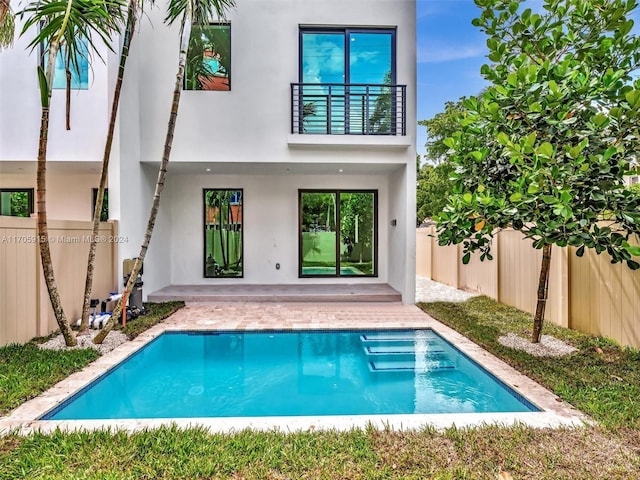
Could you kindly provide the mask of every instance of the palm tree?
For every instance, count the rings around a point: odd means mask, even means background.
[[[181,19],[181,37],[178,67],[167,129],[163,154],[158,174],[153,200],[148,219],[147,228],[137,257],[122,296],[113,311],[111,317],[105,326],[93,340],[95,344],[101,344],[120,316],[129,294],[132,290],[143,263],[150,242],[159,208],[160,200],[164,186],[170,157],[184,77],[188,49],[192,25],[208,25],[215,17],[224,18],[225,11],[229,8],[235,6],[235,0],[170,0],[166,20],[171,26],[176,20]]]
[[[109,46],[110,34],[116,29],[119,19],[121,0],[36,0],[28,5],[20,15],[29,15],[20,35],[25,34],[30,28],[39,29],[36,35],[29,45],[33,49],[42,45],[47,59],[46,70],[39,66],[38,73],[41,101],[41,122],[37,163],[37,233],[42,266],[46,285],[57,322],[68,346],[76,346],[77,342],[63,310],[56,282],[52,263],[49,240],[46,207],[46,165],[50,106],[55,62],[61,43],[73,55],[78,55],[80,48],[80,42],[85,38],[92,50],[96,52],[93,36]]]
[[[138,15],[142,15],[144,5],[142,0],[130,0],[127,9],[127,16],[117,78],[115,84],[109,125],[104,149],[101,173],[95,204],[91,239],[89,249],[80,330],[79,335],[88,333],[90,302],[93,279],[98,233],[108,172],[111,151],[114,135],[121,91],[127,61],[131,44],[133,40]],[[155,0],[150,0],[153,5]]]
[[[10,0],[0,0],[0,49],[10,46],[13,42],[15,21],[14,20],[14,16],[10,6]]]

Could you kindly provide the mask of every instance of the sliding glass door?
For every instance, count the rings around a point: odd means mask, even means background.
[[[299,273],[300,277],[333,276],[377,276],[377,191],[337,191],[299,190]]]

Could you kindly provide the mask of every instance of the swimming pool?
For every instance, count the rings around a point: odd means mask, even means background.
[[[302,416],[485,412],[535,412],[539,410],[430,329],[417,330],[303,331],[165,332],[140,350],[43,416],[42,420],[227,417]]]

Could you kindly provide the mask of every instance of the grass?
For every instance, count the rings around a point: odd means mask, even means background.
[[[174,302],[152,303],[145,304],[146,314],[135,319],[127,322],[126,327],[122,328],[120,324],[118,327],[130,340],[136,337],[140,334],[154,325],[161,322],[176,311],[184,306],[184,302],[180,301],[172,301]]]
[[[62,351],[38,349],[37,343],[41,343],[54,335],[45,338],[36,338],[31,342],[23,345],[13,344],[0,348],[0,415],[5,415],[12,409],[29,399],[37,396],[56,383],[84,367],[100,356],[94,349],[82,349]],[[168,302],[146,305],[148,313],[128,323],[123,331],[130,339],[134,338],[143,331],[160,322],[183,306],[184,302]]]
[[[14,344],[0,348],[0,414],[5,414],[25,401],[38,395],[54,384],[76,371],[81,369],[99,356],[97,352],[91,349],[73,350],[65,352],[41,349],[32,343],[22,345]]]
[[[234,434],[211,434],[200,428],[185,430],[169,427],[129,434],[122,432],[95,432],[35,434],[25,437],[10,435],[0,439],[0,479],[104,479],[363,479],[495,479],[500,472],[507,471],[515,478],[544,479],[624,479],[639,478],[638,455],[608,431],[597,428],[569,430],[538,430],[524,427],[502,428],[493,426],[466,430],[452,428],[441,432],[430,429],[414,432],[401,432],[369,430],[300,432],[292,433],[240,431]]]
[[[527,335],[531,326],[531,316],[484,298],[478,298],[462,304],[437,303],[421,305],[423,309],[469,337],[520,370],[530,375],[599,421],[600,425],[577,429],[536,429],[523,426],[436,430],[428,428],[421,431],[399,432],[369,429],[344,432],[314,430],[292,433],[243,431],[232,434],[212,434],[198,428],[183,430],[171,427],[129,434],[122,432],[93,432],[34,434],[28,436],[6,435],[0,439],[0,478],[103,479],[429,479],[496,479],[501,472],[509,472],[514,479],[619,479],[640,478],[640,426],[638,411],[639,359],[637,350],[620,348],[612,342],[547,325],[544,331],[577,346],[579,353],[559,359],[539,359],[500,345],[496,338],[508,331]]]
[[[549,322],[545,323],[543,334],[550,334],[578,348],[578,353],[557,358],[547,357],[540,358],[501,345],[498,341],[499,336],[512,332],[530,338],[532,323],[531,316],[514,308],[499,304],[485,297],[477,297],[463,303],[446,303],[420,304],[421,308],[435,318],[455,329],[528,376],[547,387],[561,397],[605,426],[614,428],[629,427],[640,430],[640,353],[637,349],[623,348],[612,341],[555,326]]]

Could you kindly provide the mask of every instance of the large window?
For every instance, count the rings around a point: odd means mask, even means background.
[[[229,24],[212,24],[203,26],[193,25],[187,55],[184,88],[188,90],[202,90],[227,91],[231,89],[230,81],[231,67],[231,41]]]
[[[29,217],[34,211],[34,189],[0,189],[0,215],[25,217]]]
[[[222,278],[243,277],[243,189],[204,189],[204,277]]]
[[[67,85],[67,67],[71,76],[70,81],[70,89],[83,90],[88,89],[89,81],[89,62],[88,43],[86,39],[81,39],[78,43],[78,49],[75,56],[71,56],[68,52],[68,50],[64,44],[61,45],[56,56],[54,67],[53,84],[52,89],[66,89]],[[46,49],[41,48],[41,64],[45,69],[47,64]]]
[[[302,133],[359,134],[393,134],[397,96],[395,62],[395,29],[327,29],[303,28],[300,32],[300,78],[302,98],[299,102]]]
[[[300,277],[333,276],[377,276],[377,191],[333,191],[299,190],[299,273]]]

